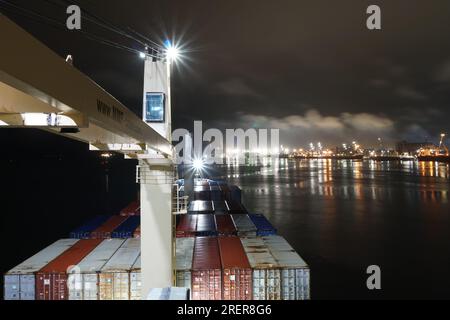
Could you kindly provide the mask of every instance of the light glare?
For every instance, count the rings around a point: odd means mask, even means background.
[[[171,61],[175,61],[179,59],[180,53],[179,49],[175,46],[169,41],[167,40],[165,43],[166,49],[166,53],[167,59]]]
[[[193,166],[196,171],[201,171],[203,169],[204,165],[204,163],[202,159],[194,159],[193,162]]]

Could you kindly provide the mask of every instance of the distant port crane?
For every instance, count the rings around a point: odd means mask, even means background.
[[[433,161],[446,162],[450,162],[450,155],[448,147],[446,146],[444,142],[446,136],[445,132],[440,135],[440,140],[439,145],[438,147],[430,148],[421,148],[418,153],[417,157],[419,161]]]
[[[439,146],[439,153],[441,154],[443,151],[443,155],[444,154],[448,156],[449,155],[449,151],[448,147],[444,144],[444,140],[446,136],[446,135],[447,134],[443,133],[442,132],[440,141]]]

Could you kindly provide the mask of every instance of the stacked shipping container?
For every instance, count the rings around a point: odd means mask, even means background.
[[[98,239],[90,239],[86,240],[80,240],[67,250],[36,273],[36,300],[68,300],[68,287],[67,283],[68,277],[67,272],[70,267],[76,265],[96,247],[102,240]]]
[[[238,235],[242,237],[261,236],[272,235],[276,234],[276,230],[267,220],[263,215],[231,214],[233,215],[225,214],[190,214],[186,215],[177,215],[176,237],[212,236],[221,235]]]
[[[309,299],[309,269],[307,265],[285,240],[279,236],[263,237],[249,237],[241,238],[230,236],[226,237],[176,238],[176,286],[192,289],[193,299],[221,299],[288,300]],[[140,248],[138,239],[79,240],[70,239],[59,241],[28,260],[5,275],[5,299],[35,299],[34,288],[35,277],[33,272],[39,271],[37,281],[44,284],[39,286],[37,299],[98,300],[126,299],[135,300],[141,299]],[[68,295],[64,290],[68,284]],[[67,266],[67,274],[63,271]],[[19,279],[25,276],[25,281]]]
[[[90,220],[85,224],[78,228],[74,230],[70,233],[70,238],[81,239],[89,239],[92,231],[93,231],[99,227],[104,223],[111,217],[107,215],[98,215]]]
[[[256,226],[254,224],[248,216],[249,215],[243,214],[234,214],[231,216],[236,227],[237,233],[238,236],[243,237],[249,237],[256,236],[257,230]]]
[[[35,300],[36,293],[35,286],[36,281],[35,274],[37,272],[78,242],[78,239],[61,239],[41,251],[28,259],[11,270],[4,275],[4,300]]]
[[[176,241],[176,283],[177,287],[183,287],[191,289],[191,272],[193,260],[194,246],[194,238],[177,238]]]
[[[190,202],[187,210],[189,214],[209,214],[214,213],[213,206],[211,201],[197,200]]]
[[[99,280],[99,294],[100,300],[130,300],[130,289],[129,291],[130,279],[129,275],[140,254],[140,240],[131,238],[125,241],[125,242],[116,252],[100,271]]]
[[[222,267],[223,300],[252,300],[252,271],[245,252],[238,237],[219,237],[218,241],[221,259]]]
[[[242,203],[242,193],[240,188],[234,185],[233,185],[229,187],[229,199],[230,201],[238,203]]]
[[[176,229],[176,236],[177,238],[184,237],[194,237],[196,233],[197,227],[197,215],[180,215],[179,218],[179,222]]]
[[[93,231],[92,230],[91,235],[90,234],[91,239],[103,239],[110,238],[113,231],[121,225],[124,221],[128,219],[128,217],[126,216],[120,216],[116,215],[111,217],[102,225]]]
[[[227,204],[229,209],[229,213],[232,214],[246,214],[247,212],[247,211],[244,206],[240,203],[235,201],[227,200]]]
[[[197,222],[196,235],[201,237],[206,236],[213,236],[217,235],[216,225],[215,222],[214,215],[197,215]]]
[[[222,272],[219,247],[218,246],[217,238],[207,237],[199,237],[195,239],[192,269],[192,296],[193,300],[221,300],[222,296]]]
[[[281,300],[281,273],[277,262],[270,252],[267,246],[262,238],[240,238],[253,271],[253,300]]]
[[[229,209],[226,201],[222,200],[215,200],[213,201],[212,202],[213,210],[215,214],[227,214],[229,213]]]
[[[239,188],[222,183],[204,179],[195,181],[196,201],[191,202],[189,210],[193,214],[177,216],[176,243],[176,285],[192,289],[193,300],[249,300],[279,300],[309,299],[309,267],[284,239],[274,235],[277,231],[263,215],[248,214],[240,202],[241,196]],[[122,216],[98,216],[70,234],[76,238],[92,238],[87,240],[68,239],[59,241],[5,274],[5,299],[98,300],[141,300],[140,239],[102,239],[112,237],[117,238],[140,237],[140,217],[135,216],[139,211],[138,203],[134,202],[120,212]]]
[[[209,186],[195,186],[193,191],[194,199],[194,200],[203,201],[210,201],[211,199],[211,194]]]
[[[283,300],[301,300],[310,299],[310,271],[308,266],[305,262],[288,243],[285,239],[279,236],[272,236],[270,237],[264,237],[263,239],[271,253],[277,262],[278,266],[281,270],[281,292]]]
[[[140,226],[140,216],[130,216],[118,227],[112,232],[111,237],[114,238],[132,238],[134,235],[135,230]]]
[[[142,295],[141,291],[142,291],[141,270],[141,257],[140,255],[132,267],[130,273],[130,300],[140,300],[142,299]]]
[[[121,239],[107,239],[101,243],[78,264],[70,269],[68,278],[69,288],[69,300],[98,300],[98,274],[103,267],[122,245],[126,241]]]
[[[225,199],[223,195],[222,190],[219,186],[220,185],[210,185],[210,199],[213,201],[224,201]]]
[[[214,215],[215,222],[218,236],[227,236],[236,235],[236,229],[233,221],[230,215]]]
[[[252,221],[256,227],[257,229],[257,235],[260,236],[276,235],[276,230],[272,225],[265,217],[264,215],[260,214],[249,214],[249,216]]]

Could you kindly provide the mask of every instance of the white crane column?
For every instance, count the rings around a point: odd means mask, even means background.
[[[174,283],[173,272],[172,199],[172,188],[174,181],[174,169],[172,159],[163,157],[155,152],[151,151],[143,155],[139,155],[138,177],[140,184],[141,223],[141,266],[143,297],[146,297],[152,288],[159,288],[172,287]],[[170,61],[163,60],[146,57],[145,61],[144,80],[143,120],[164,138],[171,142],[170,66]]]
[[[171,160],[165,159],[145,159],[139,161],[140,202],[141,206],[141,266],[143,297],[149,293],[151,288],[163,288],[173,286],[173,273],[172,266],[173,254],[172,247],[173,243],[172,226],[172,196],[173,174],[173,166]]]

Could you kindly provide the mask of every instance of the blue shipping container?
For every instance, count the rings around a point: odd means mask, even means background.
[[[197,236],[217,236],[216,224],[215,223],[214,215],[210,214],[199,214],[201,215],[197,215],[197,228],[196,232]]]
[[[260,214],[249,214],[249,216],[252,221],[255,225],[257,229],[257,236],[265,236],[276,235],[277,231],[273,226],[266,218],[264,215]]]
[[[139,227],[140,223],[140,216],[131,216],[126,220],[118,227],[112,232],[111,237],[114,238],[133,238],[134,231]]]
[[[229,187],[230,191],[229,196],[230,196],[230,200],[234,202],[241,203],[242,203],[242,194],[241,189],[237,186],[233,185]]]
[[[108,215],[97,215],[86,223],[80,227],[70,232],[70,238],[77,239],[89,239],[90,237],[91,232],[98,228],[99,227],[109,219],[111,217]]]

